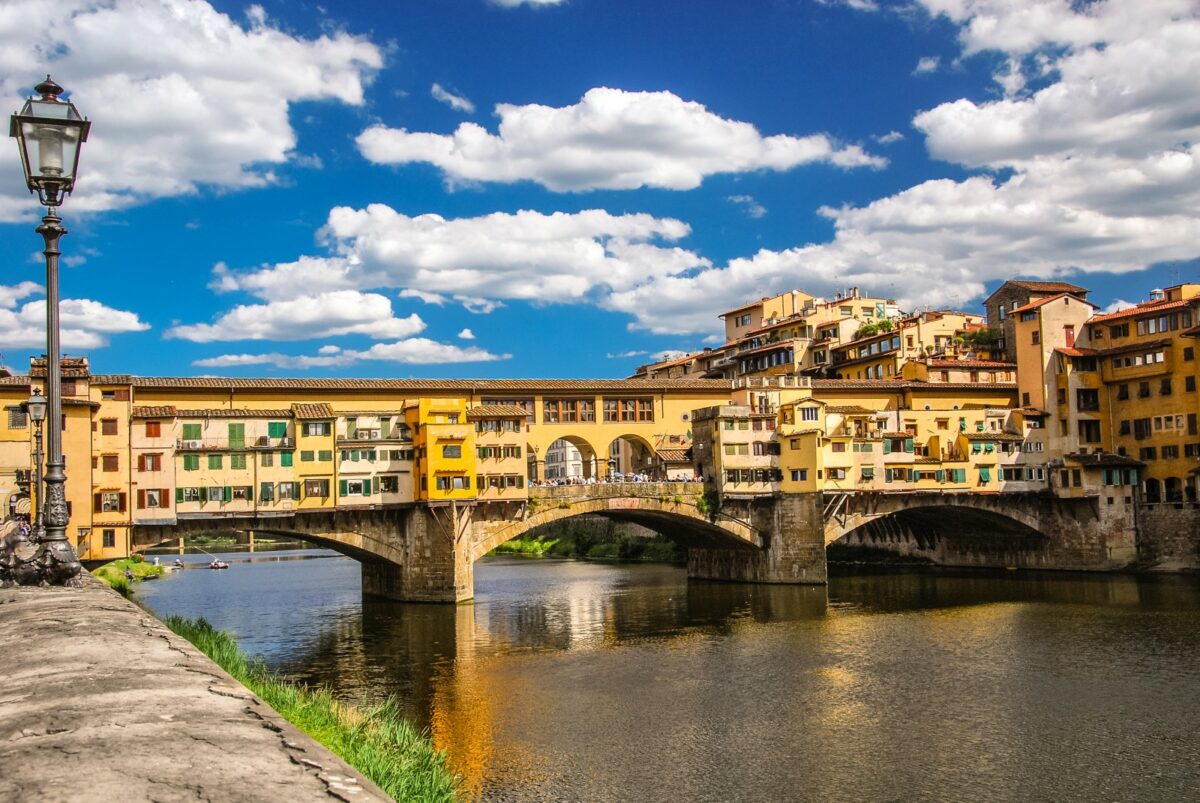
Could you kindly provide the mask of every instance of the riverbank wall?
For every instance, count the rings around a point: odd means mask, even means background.
[[[0,800],[111,800],[386,801],[390,799],[363,775],[285,720],[185,640],[171,632],[153,616],[92,577],[86,574],[84,588],[0,588]]]

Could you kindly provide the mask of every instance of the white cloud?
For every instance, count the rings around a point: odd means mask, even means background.
[[[940,57],[934,56],[924,57],[919,59],[917,64],[913,71],[913,75],[923,75],[932,73],[936,71],[940,64]]]
[[[1102,309],[1100,312],[1104,314],[1109,314],[1135,306],[1137,305],[1133,302],[1126,301],[1122,299],[1115,299],[1115,300]]]
[[[455,110],[469,114],[475,113],[475,105],[470,100],[463,96],[451,92],[443,87],[438,83],[433,83],[430,92],[433,98]]]
[[[148,330],[149,326],[140,320],[136,313],[113,308],[96,301],[85,299],[65,299],[60,302],[60,335],[62,348],[76,350],[90,349],[105,346],[110,335]],[[43,293],[43,288],[36,283],[26,281],[14,286],[0,286],[0,350],[19,348],[44,349],[46,342],[46,305],[44,299],[32,300],[18,306],[19,302],[31,295]]]
[[[263,304],[239,305],[221,316],[212,324],[178,325],[167,331],[166,336],[200,342],[251,340],[303,340],[330,336],[359,334],[378,339],[407,337],[425,329],[425,323],[415,314],[402,318],[395,318],[391,303],[384,295],[347,290],[342,290],[271,301]]]
[[[465,328],[458,333],[457,337],[461,339],[470,340],[474,340],[475,336],[471,329]]]
[[[767,213],[767,209],[756,201],[752,196],[746,195],[732,195],[727,197],[727,200],[742,207],[746,214],[750,217],[756,219],[764,217]]]
[[[487,312],[506,300],[554,303],[603,299],[611,290],[632,288],[656,275],[677,273],[709,265],[708,261],[670,243],[686,236],[691,229],[678,220],[641,214],[614,215],[602,210],[547,214],[531,211],[492,214],[473,218],[446,219],[436,215],[407,216],[379,203],[363,209],[333,208],[320,237],[331,253],[327,256],[313,256],[237,275],[218,265],[213,283],[227,290],[244,290],[272,302],[297,298],[334,289],[402,288],[400,295],[441,303],[450,297],[474,312]]]
[[[447,296],[437,293],[430,293],[410,288],[406,288],[399,293],[400,298],[416,298],[427,304],[439,306],[443,306],[450,300]]]
[[[193,193],[203,186],[234,188],[261,186],[276,182],[275,167],[291,161],[313,166],[313,157],[295,153],[296,138],[288,118],[290,105],[296,101],[335,100],[356,106],[363,102],[363,85],[382,64],[381,50],[366,39],[339,32],[307,40],[271,26],[260,9],[248,14],[245,26],[200,0],[10,0],[0,5],[0,91],[15,109],[45,71],[61,79],[82,113],[96,121],[81,158],[79,184],[71,207],[94,210],[121,207],[149,198]],[[15,220],[30,213],[28,198],[13,193],[0,196],[0,220]],[[9,159],[0,173],[5,194],[22,185]]]
[[[378,343],[363,351],[323,347],[316,356],[283,354],[278,352],[229,354],[198,360],[192,363],[199,367],[221,368],[266,365],[288,369],[305,369],[319,367],[341,367],[364,361],[383,361],[410,364],[439,364],[493,361],[511,359],[511,354],[498,355],[474,346],[465,348],[422,338],[411,338],[389,343]]]
[[[898,131],[892,130],[885,134],[873,137],[874,140],[880,144],[890,144],[904,140],[904,135]]]
[[[839,146],[824,133],[800,137],[786,135],[762,136],[752,124],[721,118],[697,102],[686,101],[669,92],[627,92],[619,89],[593,88],[574,106],[557,108],[538,105],[497,104],[498,134],[492,134],[475,123],[462,123],[452,135],[411,132],[379,125],[366,129],[356,140],[362,154],[373,162],[395,164],[426,161],[443,169],[449,182],[511,182],[531,180],[557,192],[652,187],[682,190],[696,188],[708,175],[766,170],[788,170],[802,164],[820,162],[845,167],[883,167],[885,159],[867,154],[857,145]]]
[[[645,350],[631,350],[618,353],[607,353],[605,358],[612,359],[625,359],[643,356],[649,353]]]

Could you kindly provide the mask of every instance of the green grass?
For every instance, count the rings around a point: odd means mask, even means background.
[[[558,538],[548,539],[520,537],[499,545],[492,551],[496,554],[503,554],[533,557],[540,557],[551,554],[560,541]]]
[[[144,562],[140,555],[135,557],[113,561],[96,568],[92,573],[107,583],[124,596],[129,597],[133,592],[133,584],[161,576],[165,571],[163,567]],[[133,583],[124,576],[127,569],[133,574]]]
[[[568,535],[550,537],[520,536],[496,547],[490,554],[529,557],[570,557],[605,560],[640,561],[681,563],[686,561],[686,552],[667,539],[619,536],[615,538],[597,538],[584,535]]]
[[[444,753],[435,749],[429,739],[404,719],[394,699],[366,709],[339,702],[328,689],[303,686],[283,680],[266,668],[262,661],[249,659],[231,634],[214,629],[204,618],[190,619],[171,615],[163,621],[171,630],[189,641],[298,728],[325,746],[359,771],[400,803],[449,803],[455,800],[458,780],[446,767]]]

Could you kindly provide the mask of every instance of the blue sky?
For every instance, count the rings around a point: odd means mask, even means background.
[[[1143,300],[1151,287],[1197,279],[1200,250],[1200,5],[1194,0],[748,0],[744,1],[464,0],[332,3],[175,0],[7,0],[0,8],[0,86],[14,111],[42,74],[50,71],[94,124],[75,195],[64,205],[64,348],[90,357],[96,371],[165,375],[616,377],[661,353],[720,342],[718,312],[751,298],[798,287],[822,295],[850,286],[899,299],[902,306],[974,308],[1007,277],[1063,277],[1087,286],[1100,306]],[[40,208],[24,192],[14,146],[0,167],[0,348],[4,363],[22,369],[43,340],[40,238],[32,231]]]

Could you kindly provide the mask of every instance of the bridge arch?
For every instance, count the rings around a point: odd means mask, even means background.
[[[566,479],[572,476],[567,470],[573,457],[565,447],[571,447],[578,452],[581,465],[581,479],[598,478],[605,473],[602,467],[607,455],[599,451],[587,438],[571,433],[563,433],[541,444],[533,443],[527,445],[527,450],[536,465],[529,475],[531,481],[541,481]]]
[[[620,483],[594,486],[578,486],[561,489],[577,492],[573,495],[539,497],[527,516],[522,519],[496,522],[477,522],[475,536],[470,553],[470,560],[474,562],[501,544],[554,522],[583,515],[596,515],[639,524],[669,537],[694,546],[751,549],[760,549],[765,545],[762,535],[750,524],[730,516],[719,515],[711,518],[701,511],[695,495],[665,494],[656,497],[639,495],[638,483],[628,486]]]
[[[649,473],[653,470],[657,449],[646,437],[629,431],[611,438],[605,452],[608,474],[617,473]]]

